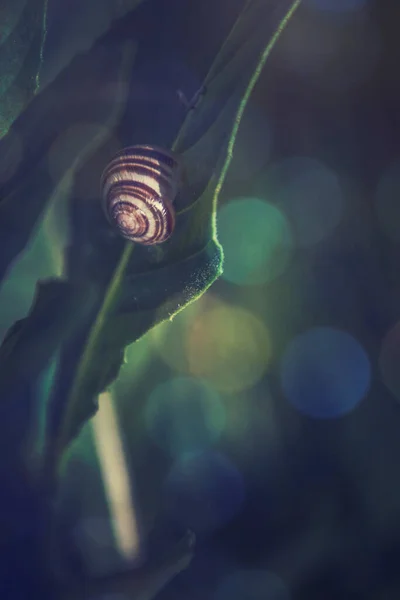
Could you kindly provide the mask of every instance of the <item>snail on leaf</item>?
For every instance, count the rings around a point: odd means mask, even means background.
[[[117,154],[104,171],[101,180],[101,185],[104,211],[109,221],[125,239],[145,245],[160,244],[168,239],[172,234],[175,223],[175,210],[173,206],[182,176],[182,165],[178,156],[173,152],[156,146],[144,145],[136,145],[124,149]]]

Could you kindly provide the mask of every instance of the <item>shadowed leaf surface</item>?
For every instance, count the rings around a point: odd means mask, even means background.
[[[87,0],[83,2],[79,0],[50,0],[48,8],[48,30],[43,55],[43,61],[40,72],[40,86],[46,86],[80,53],[88,51],[99,37],[103,35],[112,26],[113,22],[133,10],[147,0]]]
[[[93,303],[94,297],[93,291],[88,287],[80,286],[79,288],[65,281],[55,279],[38,283],[35,300],[28,316],[16,322],[9,330],[0,348],[0,360],[2,367],[0,375],[0,386],[2,390],[7,390],[23,372],[25,381],[35,380],[36,375],[41,372],[47,361],[56,351],[59,338],[66,330],[72,336],[83,322],[78,316],[86,314]],[[40,329],[41,335],[41,352],[37,352],[37,333]],[[48,317],[50,310],[52,315],[51,326]],[[21,370],[21,361],[24,366]]]
[[[131,68],[133,56],[133,45],[122,44],[115,48],[95,47],[92,52],[79,58],[50,86],[33,100],[27,109],[14,123],[8,134],[0,142],[0,281],[3,279],[12,263],[28,242],[38,221],[41,217],[53,191],[70,169],[75,168],[84,155],[93,151],[93,147],[112,127],[126,98],[126,90],[122,82],[126,80],[127,70]],[[51,158],[56,155],[56,165],[52,169]],[[94,95],[97,101],[93,102]]]
[[[24,109],[34,96],[36,85],[36,79],[40,66],[40,54],[44,33],[43,23],[47,0],[3,0],[0,7],[0,71],[1,75],[0,90],[0,138],[4,136],[12,123]]]

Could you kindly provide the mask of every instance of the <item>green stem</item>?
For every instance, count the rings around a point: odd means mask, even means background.
[[[80,397],[81,386],[85,384],[86,375],[92,359],[95,354],[105,326],[108,318],[114,308],[117,301],[120,288],[125,272],[133,251],[134,246],[131,242],[127,242],[119,262],[108,287],[102,304],[95,321],[91,329],[78,367],[76,376],[73,382],[59,436],[56,452],[56,457],[61,457],[63,451],[68,444],[71,427]]]

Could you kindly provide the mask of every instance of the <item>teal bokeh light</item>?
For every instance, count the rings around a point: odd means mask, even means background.
[[[157,445],[170,454],[177,456],[190,452],[200,451],[206,449],[216,441],[225,427],[226,415],[218,394],[211,385],[202,380],[189,377],[177,377],[157,386],[150,396],[145,409],[146,426],[150,436]]]
[[[303,247],[313,245],[320,242],[332,233],[341,220],[343,209],[343,195],[339,181],[335,173],[319,161],[308,157],[291,157],[274,164],[266,172],[257,183],[256,188],[257,195],[266,198],[284,214],[290,225],[295,243]]]
[[[235,284],[244,285],[259,284],[272,280],[283,272],[290,257],[292,242],[289,225],[280,210],[268,202],[252,197],[240,197],[226,204],[218,212],[218,237],[224,249],[225,256],[223,278]]]
[[[330,328],[321,327],[312,329],[296,337],[289,345],[283,357],[281,365],[281,381],[283,392],[290,403],[303,414],[316,418],[327,419],[341,416],[351,411],[362,399],[366,394],[370,385],[371,370],[369,360],[364,350],[357,340],[348,333]]]

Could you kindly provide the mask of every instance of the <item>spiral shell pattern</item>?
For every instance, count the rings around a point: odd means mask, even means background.
[[[162,243],[171,236],[175,223],[175,211],[172,204],[176,196],[181,179],[181,165],[179,159],[173,152],[153,146],[144,145],[127,147],[117,154],[104,171],[101,180],[101,185],[104,210],[109,221],[120,233],[125,238],[133,242],[149,245]]]

